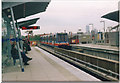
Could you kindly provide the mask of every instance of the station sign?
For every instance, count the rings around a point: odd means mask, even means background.
[[[35,29],[40,29],[40,26],[28,26],[26,27],[21,27],[23,31],[24,30]]]

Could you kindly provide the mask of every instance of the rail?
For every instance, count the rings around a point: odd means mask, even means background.
[[[100,70],[104,72],[105,72],[109,73],[107,75],[113,76],[111,75],[119,76],[119,74],[114,72],[110,70],[105,69],[100,67],[87,62],[81,60],[67,55],[63,54],[59,52],[55,52],[57,53],[65,56],[66,57],[67,57],[77,62],[79,62],[86,65],[87,66],[88,66],[100,71]]]
[[[89,71],[91,71],[97,74],[97,75],[112,81],[118,81],[119,77],[119,62],[117,61],[107,59],[95,56],[90,55],[83,53],[81,53],[73,51],[60,48],[54,47],[54,50],[46,48],[47,47],[41,47],[44,49],[61,58],[66,58],[67,61],[69,62],[69,61],[80,66],[80,67],[85,69]],[[103,64],[101,67],[102,62]],[[107,68],[108,66],[110,68]],[[107,67],[105,67],[106,65]]]

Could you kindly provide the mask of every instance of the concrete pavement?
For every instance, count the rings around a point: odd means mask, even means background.
[[[16,65],[17,66],[13,66],[6,68],[6,73],[5,71],[2,75],[2,81],[100,81],[100,80],[86,73],[75,67],[52,55],[37,47],[32,47],[32,50],[29,52],[28,52],[27,56],[34,58],[32,60],[28,62],[31,65],[24,66],[25,72],[21,72],[20,68],[18,61]]]

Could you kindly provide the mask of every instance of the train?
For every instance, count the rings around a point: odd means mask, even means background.
[[[46,34],[40,35],[40,43],[43,45],[45,45],[53,47],[57,47],[66,49],[70,50],[71,48],[70,44],[69,46],[68,34],[66,33],[57,33],[55,34]]]
[[[75,35],[69,39],[69,43],[72,44],[79,44],[79,37],[76,35]]]

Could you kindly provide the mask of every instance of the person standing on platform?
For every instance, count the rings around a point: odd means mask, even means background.
[[[27,43],[24,38],[23,41],[23,49],[26,54],[28,54],[27,49],[28,51]]]
[[[12,55],[13,60],[14,59],[18,59],[19,57],[18,50],[16,46],[16,42],[15,41],[12,45],[11,53]],[[23,59],[24,65],[29,65],[27,62],[30,60],[32,60],[32,58],[27,57],[24,52],[25,51],[23,51],[20,49],[19,49],[21,53],[21,55]]]
[[[28,47],[28,51],[31,51],[30,42],[31,41],[27,38]]]
[[[32,50],[31,49],[29,45],[29,42],[27,36],[26,36],[24,40],[23,38],[24,44],[23,42],[23,47],[25,51],[26,54],[28,54],[27,50],[28,51]]]

